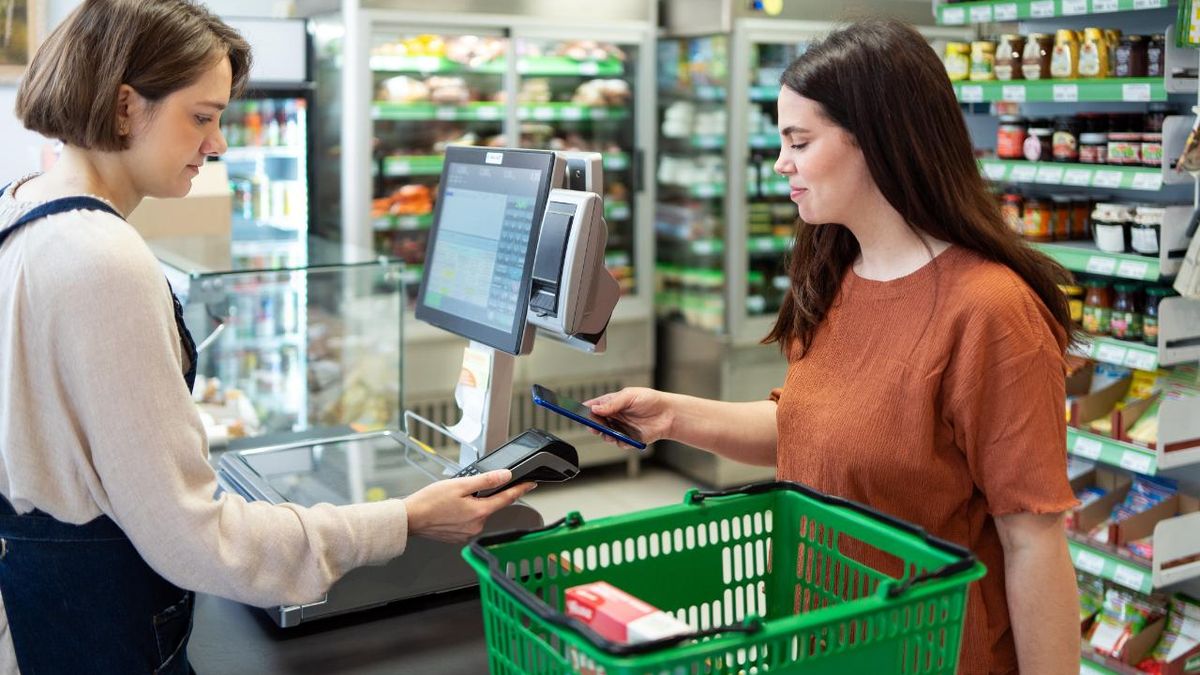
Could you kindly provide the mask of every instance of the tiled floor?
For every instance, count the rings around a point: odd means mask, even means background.
[[[587,520],[626,513],[664,505],[681,503],[688,489],[699,486],[697,483],[662,467],[643,465],[640,475],[635,478],[628,477],[623,465],[585,468],[579,477],[562,484],[541,484],[524,499],[540,512],[547,523],[561,518],[571,511],[577,511]]]

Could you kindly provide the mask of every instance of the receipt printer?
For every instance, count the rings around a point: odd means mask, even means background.
[[[532,270],[532,284],[527,320],[548,335],[589,352],[603,352],[605,347],[605,330],[620,295],[620,286],[605,267],[604,254],[607,241],[607,225],[603,216],[603,202],[600,195],[603,189],[601,156],[596,153],[563,153],[565,168],[563,182],[568,188],[551,189],[543,217]]]

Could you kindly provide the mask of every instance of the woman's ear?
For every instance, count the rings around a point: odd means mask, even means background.
[[[121,84],[118,89],[116,112],[117,131],[120,136],[126,137],[132,134],[135,120],[141,119],[145,112],[145,99],[130,86],[126,84]]]

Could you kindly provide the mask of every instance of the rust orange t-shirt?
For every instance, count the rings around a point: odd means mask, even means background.
[[[987,576],[970,589],[960,665],[960,673],[1011,673],[1018,669],[1006,598],[1003,553],[993,517],[1019,512],[1057,513],[1077,503],[1066,478],[1064,349],[1066,336],[1030,287],[1012,270],[954,245],[915,273],[887,282],[867,280],[848,270],[837,298],[802,359],[793,348],[784,387],[771,393],[778,402],[778,475],[869,506],[917,524],[930,533],[971,549],[987,567]],[[898,577],[900,569],[883,570]]]

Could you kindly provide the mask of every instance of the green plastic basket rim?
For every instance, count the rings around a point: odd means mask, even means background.
[[[701,639],[731,633],[755,634],[763,628],[762,619],[756,615],[747,616],[741,624],[722,626],[635,644],[618,643],[607,639],[582,622],[552,609],[544,602],[514,580],[501,573],[498,559],[485,547],[511,542],[527,536],[566,527],[572,529],[581,526],[584,521],[576,511],[541,528],[507,530],[477,537],[468,546],[469,553],[486,566],[491,579],[542,620],[560,627],[574,630],[598,648],[614,656],[634,656],[668,648],[687,640]],[[707,499],[743,495],[752,495],[781,490],[793,491],[831,506],[852,510],[919,538],[926,544],[959,558],[937,570],[916,575],[887,589],[887,599],[899,597],[915,586],[965,573],[973,569],[977,563],[975,555],[966,548],[930,534],[915,524],[880,512],[856,501],[825,494],[800,483],[789,481],[767,481],[719,491],[690,490],[685,498],[685,504],[699,504]]]

